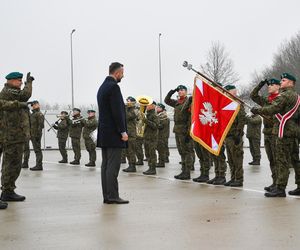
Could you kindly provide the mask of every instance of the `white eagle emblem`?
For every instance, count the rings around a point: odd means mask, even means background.
[[[218,112],[213,112],[213,109],[211,103],[207,102],[204,102],[203,105],[205,109],[202,109],[200,110],[202,114],[199,114],[199,118],[201,123],[204,125],[210,124],[208,125],[211,126],[215,123],[218,123],[218,119],[216,117],[216,113]]]

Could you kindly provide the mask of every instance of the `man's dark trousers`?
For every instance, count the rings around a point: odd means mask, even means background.
[[[102,148],[102,159],[101,172],[102,188],[103,196],[104,200],[114,200],[119,198],[118,177],[121,161],[121,156],[122,148]]]

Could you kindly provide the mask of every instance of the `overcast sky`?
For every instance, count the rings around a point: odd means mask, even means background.
[[[0,60],[0,77],[5,84],[5,75],[11,71],[30,72],[35,76],[33,99],[41,99],[50,103],[71,103],[70,50],[70,35],[72,28],[76,29],[73,38],[75,105],[96,103],[96,93],[108,72],[108,65],[113,61],[119,61],[125,65],[125,77],[120,85],[124,96],[146,94],[158,99],[159,95],[158,50],[158,34],[162,33],[161,41],[162,55],[162,72],[163,96],[171,89],[180,84],[192,86],[194,74],[182,67],[182,61],[187,60],[196,67],[205,62],[205,56],[212,41],[219,41],[224,44],[235,64],[235,68],[241,77],[240,84],[247,84],[251,78],[251,73],[264,67],[272,62],[272,56],[284,40],[288,39],[300,30],[300,1],[294,0],[239,0],[206,0],[153,0],[149,1],[135,0],[83,0],[1,0],[0,29],[1,33]]]

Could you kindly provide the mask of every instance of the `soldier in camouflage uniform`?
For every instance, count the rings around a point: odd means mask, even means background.
[[[200,166],[200,176],[196,178],[193,178],[193,181],[196,182],[202,183],[203,182],[207,182],[209,179],[209,171],[210,167],[209,156],[210,155],[209,151],[205,149],[202,145],[195,141],[194,142],[194,148],[197,156],[199,160]]]
[[[0,138],[3,145],[3,154],[2,171],[1,182],[2,188],[1,201],[24,201],[26,197],[15,193],[15,183],[20,174],[22,163],[22,157],[24,149],[24,143],[30,139],[30,126],[28,110],[20,109],[21,110],[7,111],[2,111],[0,116],[1,122],[0,121],[1,126],[0,131],[1,135]],[[13,72],[6,76],[7,82],[0,93],[0,99],[10,101],[14,101],[27,102],[31,96],[32,92],[32,83],[34,79],[28,72],[26,79],[25,87],[21,90],[23,74],[17,72]]]
[[[81,110],[77,108],[74,108],[73,111],[73,117],[69,132],[69,136],[71,137],[71,141],[72,147],[74,154],[74,160],[69,163],[73,165],[78,165],[80,164],[81,154],[81,150],[80,141],[81,137],[82,129],[84,125],[83,118],[81,115]]]
[[[87,111],[88,115],[88,118],[85,120],[83,120],[84,127],[83,130],[83,136],[85,143],[86,150],[88,151],[89,155],[89,163],[85,164],[85,166],[90,167],[95,167],[96,165],[96,144],[92,137],[92,133],[96,130],[98,126],[98,122],[95,116],[96,111],[94,110],[89,110]]]
[[[290,74],[284,72],[281,76],[281,85],[280,94],[272,101],[271,105],[259,108],[252,108],[251,112],[255,114],[259,114],[271,116],[278,114],[275,121],[272,132],[273,136],[277,136],[275,140],[275,162],[277,174],[276,187],[265,193],[265,197],[286,197],[285,190],[288,182],[289,172],[289,167],[292,165],[295,171],[297,188],[294,190],[289,192],[290,195],[300,195],[300,173],[299,154],[296,159],[293,153],[296,144],[298,145],[297,137],[298,129],[298,123],[297,119],[298,117],[297,110],[299,106],[297,102],[298,98],[298,95],[295,89],[296,78]]]
[[[44,116],[40,110],[40,106],[38,101],[34,100],[31,104],[32,108],[32,112],[30,116],[30,124],[31,130],[30,128],[31,134],[31,140],[36,157],[36,164],[34,167],[30,168],[30,170],[35,171],[39,171],[43,170],[43,163],[42,165],[43,156],[41,148],[41,143],[42,133],[44,126]]]
[[[28,163],[29,165],[30,151],[30,140],[29,140],[25,142],[24,145],[23,159],[22,168],[29,168],[29,167]]]
[[[157,168],[161,168],[165,167],[165,162],[167,158],[168,145],[168,141],[170,128],[170,120],[167,115],[164,104],[158,103],[156,107],[156,109],[157,115],[159,119],[158,134],[158,141],[157,145],[158,157],[158,162],[156,166]]]
[[[229,131],[225,140],[226,151],[231,174],[231,180],[225,183],[224,186],[239,187],[243,186],[243,157],[244,153],[243,148],[243,144],[244,126],[246,122],[246,114],[243,105],[240,105],[240,109]],[[232,95],[236,96],[237,92],[236,87],[232,85],[225,85],[225,89],[229,91]]]
[[[68,157],[66,147],[66,143],[68,138],[70,125],[71,125],[71,121],[69,118],[68,112],[66,111],[61,111],[60,115],[60,119],[54,123],[53,128],[57,130],[58,145],[60,153],[62,157],[62,160],[59,161],[59,163],[68,163]]]
[[[265,115],[266,118],[263,118],[263,122],[264,126],[263,130],[264,136],[264,145],[267,156],[269,161],[271,173],[272,180],[273,180],[272,184],[264,188],[266,191],[270,191],[276,186],[276,182],[277,174],[275,163],[275,141],[277,135],[273,135],[272,132],[275,121],[275,117]],[[265,107],[270,106],[273,101],[279,94],[280,84],[280,80],[273,78],[268,80],[267,79],[260,82],[252,91],[250,95],[251,99],[260,106]],[[259,92],[266,83],[268,87],[268,96],[263,96],[259,95]]]
[[[136,165],[144,165],[143,161],[144,157],[144,153],[143,149],[144,139],[143,137],[137,136],[136,141],[136,156],[137,160]]]
[[[26,102],[10,101],[0,100],[0,112],[6,110],[4,111],[9,111],[21,109],[21,108],[26,109],[28,108]],[[1,198],[0,201],[0,209],[6,209],[8,205],[6,202],[1,201]],[[1,148],[0,155],[0,160],[1,158],[2,150],[2,146],[0,143],[0,150]]]
[[[156,173],[156,167],[157,159],[156,152],[158,137],[158,132],[159,120],[157,116],[155,110],[156,104],[154,101],[153,103],[148,105],[146,109],[147,110],[146,114],[143,119],[146,125],[145,124],[144,137],[145,155],[148,156],[148,164],[149,168],[147,171],[143,172],[143,174],[148,175],[155,175]]]
[[[136,136],[137,114],[135,110],[136,99],[131,96],[130,96],[125,100],[127,101],[126,110],[126,117],[128,136],[128,148],[125,149],[125,153],[128,160],[128,162],[129,166],[125,169],[122,170],[125,172],[136,172],[136,165],[135,167],[136,161],[136,154],[135,150],[136,144]]]
[[[176,143],[178,151],[181,157],[182,167],[182,172],[179,174],[174,176],[174,178],[184,180],[190,179],[190,171],[193,165],[193,153],[194,155],[193,146],[193,142],[189,134],[191,119],[190,107],[191,105],[191,98],[187,97],[187,87],[183,85],[179,85],[176,89],[170,90],[164,100],[166,104],[174,108],[174,126],[173,131],[175,134]],[[177,100],[170,98],[177,91],[179,96]]]
[[[260,116],[258,115],[253,115],[249,116],[246,116],[246,122],[247,126],[246,135],[249,141],[250,152],[252,156],[253,160],[247,164],[252,165],[260,165],[261,153],[260,149],[261,141],[261,132],[262,120]]]

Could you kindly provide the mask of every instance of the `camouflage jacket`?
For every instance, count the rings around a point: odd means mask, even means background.
[[[157,140],[158,132],[159,121],[157,116],[155,112],[155,110],[151,110],[147,111],[145,120],[144,121],[146,125],[144,132],[144,139],[147,140]]]
[[[0,111],[0,143],[12,144],[25,142],[29,140],[30,136],[30,130],[29,109],[18,109],[11,111]],[[3,88],[0,93],[0,99],[10,101],[14,101],[27,102],[31,96],[32,92],[32,83],[27,83],[23,89],[18,89],[11,87],[7,84]]]
[[[246,135],[247,138],[256,139],[261,139],[261,132],[262,120],[260,116],[258,115],[255,115],[251,116],[246,116],[246,122],[247,126]]]
[[[259,109],[259,114],[267,115],[269,116],[273,116],[278,113],[282,115],[286,114],[289,111],[294,107],[297,101],[298,95],[294,87],[289,87],[287,88],[281,89],[280,93],[273,101],[270,105],[263,107]],[[299,115],[297,111],[288,121],[287,119],[284,129],[283,137],[296,137],[298,134],[298,117]],[[277,119],[273,119],[276,121],[272,130],[272,134],[278,136],[279,128],[279,122]]]
[[[73,117],[72,121],[71,119],[71,124],[69,132],[69,136],[72,138],[81,138],[82,129],[84,125],[83,118],[82,116],[76,116],[78,117]]]
[[[159,139],[162,138],[164,139],[169,137],[170,133],[170,120],[167,115],[166,111],[163,111],[158,114],[157,115],[159,119],[158,132],[158,137]]]
[[[69,130],[72,122],[71,121],[68,116],[64,119],[60,119],[62,120],[57,124],[56,124],[52,127],[57,130],[57,138],[62,139],[67,139],[69,134]]]
[[[246,115],[245,110],[243,105],[240,105],[240,109],[229,131],[227,135],[227,137],[242,137],[244,134],[244,126],[246,123]]]
[[[271,104],[269,101],[267,96],[263,96],[259,95],[259,92],[261,88],[259,85],[255,87],[250,94],[250,98],[256,103],[261,106],[264,107],[270,106]],[[266,116],[266,118],[263,118],[263,125],[264,123],[263,133],[267,135],[271,135],[272,133],[272,131],[275,121],[276,118],[273,116]]]
[[[34,111],[33,109],[31,116],[30,114],[30,119],[31,137],[42,137],[42,131],[44,127],[44,116],[40,110],[41,109],[35,109]]]
[[[97,129],[98,125],[98,122],[95,116],[93,117],[89,117],[88,119],[84,119],[83,122],[84,125],[83,130],[83,138],[86,139],[91,138],[90,134]]]
[[[17,101],[10,101],[0,100],[0,111],[8,111],[15,110],[23,108],[24,107],[20,107],[20,103]]]
[[[137,129],[136,130],[137,123],[137,114],[135,110],[135,107],[132,107],[126,106],[126,118],[128,134],[129,139],[134,138],[132,139],[136,138],[137,134],[136,135]]]
[[[173,92],[174,91],[170,91],[165,98],[165,103],[170,106],[174,108],[174,125],[173,132],[179,134],[183,134],[188,135],[191,121],[191,112],[190,114],[191,101],[192,99],[188,97],[185,97],[185,99],[181,101],[173,99],[171,99]]]

